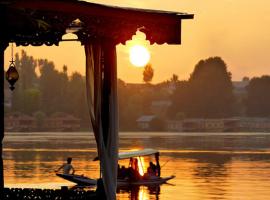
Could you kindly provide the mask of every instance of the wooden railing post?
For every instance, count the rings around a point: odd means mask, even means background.
[[[8,45],[8,42],[5,42],[0,40],[0,74],[1,72],[0,81],[0,116],[1,114],[0,121],[0,188],[1,196],[4,186],[4,178],[3,159],[3,148],[4,130],[4,52]]]

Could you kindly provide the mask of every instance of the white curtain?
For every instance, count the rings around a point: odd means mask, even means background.
[[[89,111],[97,145],[98,153],[100,160],[100,165],[103,183],[107,199],[112,200],[116,200],[117,175],[118,153],[118,114],[117,91],[117,79],[116,48],[114,44],[110,42],[90,42],[85,44],[86,64],[86,86]]]

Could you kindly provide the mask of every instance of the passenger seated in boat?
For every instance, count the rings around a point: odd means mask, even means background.
[[[128,177],[128,170],[125,166],[121,166],[121,169],[119,164],[118,171],[118,178],[123,179],[127,177]]]
[[[148,168],[147,169],[147,173],[144,174],[144,178],[147,178],[156,177],[157,175],[156,167],[154,163],[152,162],[150,162]]]
[[[60,171],[62,168],[62,173],[65,174],[74,174],[75,172],[75,170],[71,163],[72,162],[72,158],[70,157],[67,158],[67,163],[65,163],[56,170],[55,171],[56,173]]]
[[[120,171],[120,165],[118,164],[117,173],[119,177]]]
[[[155,177],[157,174],[157,170],[156,165],[152,162],[150,162],[150,167],[153,174]]]
[[[138,180],[142,178],[139,172],[138,161],[138,159],[137,158],[133,159],[131,157],[130,162],[131,167],[129,167],[129,178],[132,180]]]

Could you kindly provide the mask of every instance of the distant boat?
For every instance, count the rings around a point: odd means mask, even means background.
[[[144,185],[148,186],[153,185],[159,185],[165,183],[169,180],[175,178],[175,176],[173,175],[166,177],[160,177],[156,175],[152,176],[140,176],[140,178],[136,179],[129,178],[128,175],[124,177],[118,177],[117,182],[118,187],[133,186]],[[142,150],[135,151],[121,152],[119,154],[119,160],[130,159],[139,158],[139,163],[142,167],[142,162],[141,157],[155,155],[159,155],[159,151],[152,149],[144,149]],[[55,174],[58,176],[64,179],[72,182],[77,184],[81,186],[93,186],[97,184],[97,180],[89,178],[84,176],[67,174]],[[98,161],[98,158],[93,159]]]

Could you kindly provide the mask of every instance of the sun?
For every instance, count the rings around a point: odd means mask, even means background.
[[[147,48],[141,45],[135,45],[131,47],[129,53],[129,57],[130,61],[134,66],[139,67],[143,67],[149,62],[150,58],[150,54]]]

